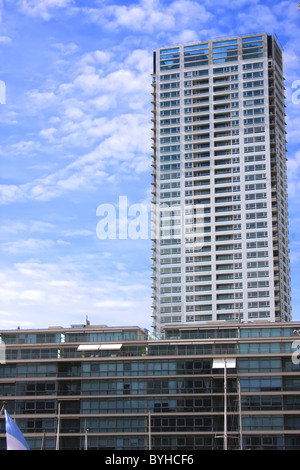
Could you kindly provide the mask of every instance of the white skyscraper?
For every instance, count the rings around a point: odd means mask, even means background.
[[[275,38],[266,34],[262,34],[162,48],[154,52],[153,91],[153,219],[157,226],[153,234],[153,315],[155,333],[161,337],[164,324],[190,324],[208,321],[231,320],[251,321],[261,319],[272,321],[291,321],[288,225],[284,85],[281,50]]]

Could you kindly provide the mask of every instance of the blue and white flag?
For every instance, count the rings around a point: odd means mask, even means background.
[[[26,441],[18,427],[6,410],[5,411],[6,434],[7,451],[8,450],[30,450],[28,445]]]

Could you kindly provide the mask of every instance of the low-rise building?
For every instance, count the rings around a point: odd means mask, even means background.
[[[16,421],[31,449],[74,449],[157,450],[249,449],[297,449],[300,445],[300,368],[298,354],[300,343],[300,322],[283,323],[255,322],[249,323],[209,322],[201,326],[175,325],[165,328],[165,337],[162,341],[151,338],[147,330],[137,327],[117,327],[78,325],[70,328],[52,327],[41,330],[13,330],[0,332],[1,343],[5,348],[5,358],[0,365],[0,403],[5,402],[6,409]],[[0,449],[5,449],[5,424],[2,416],[0,422]]]

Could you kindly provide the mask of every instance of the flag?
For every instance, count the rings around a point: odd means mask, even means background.
[[[26,441],[18,427],[6,410],[5,409],[5,414],[6,434],[7,450],[30,450],[28,445]]]

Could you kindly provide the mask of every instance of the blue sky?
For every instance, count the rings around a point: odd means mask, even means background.
[[[286,83],[288,170],[293,320],[300,320],[300,217],[299,213],[300,165],[300,80],[300,14],[297,1],[263,0],[185,0],[181,1],[151,0],[128,1],[114,0],[0,0],[0,78],[6,85],[6,104],[0,104],[0,328],[42,328],[51,325],[67,326],[84,322],[87,314],[92,324],[123,325],[137,325],[151,329],[151,243],[149,239],[99,240],[96,231],[98,222],[97,209],[101,204],[111,204],[117,208],[120,196],[127,196],[128,205],[141,204],[151,207],[151,89],[152,51],[159,47],[197,40],[204,40],[260,32],[276,34],[284,50],[284,63]]]

